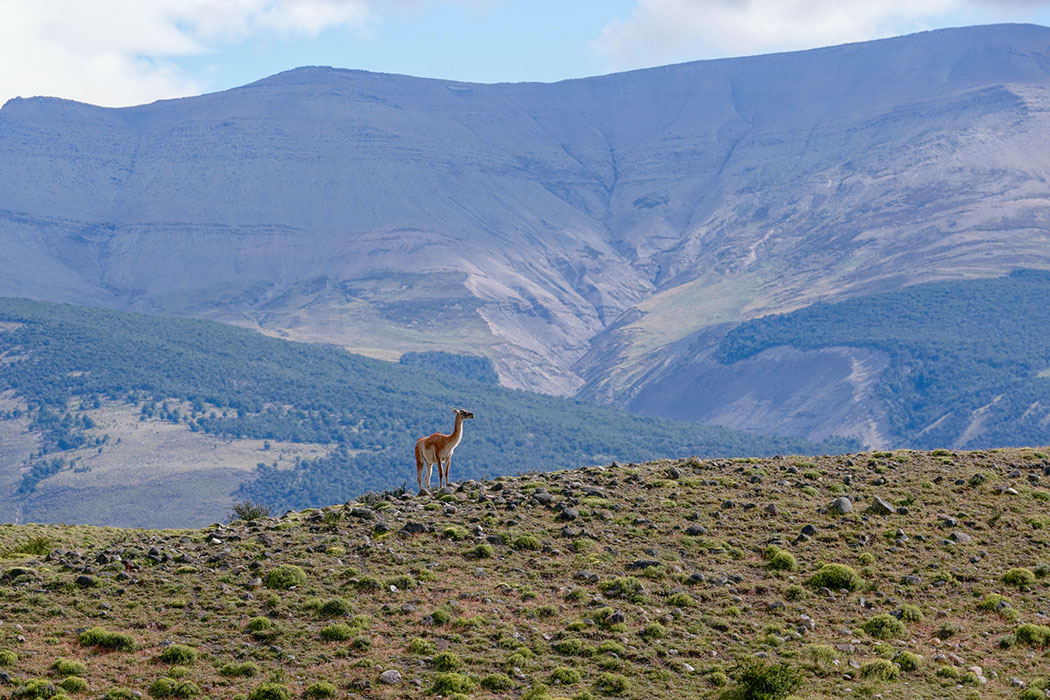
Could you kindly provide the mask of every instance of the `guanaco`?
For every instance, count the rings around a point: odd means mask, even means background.
[[[474,419],[474,414],[469,411],[453,408],[452,412],[456,414],[454,429],[450,435],[435,433],[429,436],[421,438],[415,443],[415,453],[419,491],[423,492],[424,469],[425,473],[426,489],[430,488],[432,465],[437,462],[439,474],[439,488],[448,485],[448,478],[452,455],[455,448],[460,442],[462,438],[464,419]]]

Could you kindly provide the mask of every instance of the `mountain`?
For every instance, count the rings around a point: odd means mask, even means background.
[[[680,453],[714,456],[840,451],[856,446],[842,440],[818,444],[790,438],[771,438],[729,429],[641,417],[619,410],[511,389],[423,367],[406,366],[353,355],[337,348],[286,341],[210,321],[162,317],[0,297],[0,521],[85,523],[129,526],[182,527],[224,520],[233,502],[245,499],[277,508],[316,506],[351,499],[370,489],[416,488],[413,446],[417,437],[452,430],[451,406],[469,407],[477,417],[468,423],[449,474],[455,480],[569,467],[619,459],[627,462]]]
[[[216,698],[278,700],[348,697],[623,698],[709,698],[723,700],[863,697],[1013,700],[1045,696],[1050,629],[1045,610],[1050,587],[1047,455],[1033,449],[989,452],[881,452],[796,460],[670,460],[627,467],[599,466],[471,483],[441,497],[381,494],[350,503],[192,530],[169,531],[38,525],[0,526],[0,662],[5,698]]]
[[[646,409],[650,378],[713,347],[727,328],[762,316],[932,282],[998,277],[1018,268],[1049,269],[1050,29],[1028,25],[998,25],[947,30],[795,53],[690,63],[550,84],[473,84],[323,68],[301,68],[220,93],[112,110],[43,97],[11,100],[0,110],[0,294],[222,320],[297,340],[322,341],[391,361],[408,351],[489,356],[503,385]],[[903,444],[906,436],[882,432],[850,405],[867,400],[848,379],[854,371],[880,382],[881,355],[830,350],[802,359],[783,348],[766,376],[787,378],[765,430],[798,435],[861,435],[873,443]],[[708,412],[727,425],[745,426],[754,419],[727,403]],[[841,418],[800,417],[795,407],[807,403]],[[703,400],[721,402],[720,384]]]
[[[787,432],[819,439],[835,434],[835,426],[851,426],[866,444],[902,444],[927,448],[1050,444],[1050,272],[1018,269],[1006,277],[923,284],[831,303],[820,302],[790,313],[765,316],[717,333],[712,332],[681,348],[676,357],[651,375],[628,406],[636,412],[758,429],[765,425],[790,426]],[[697,403],[695,393],[718,398]]]

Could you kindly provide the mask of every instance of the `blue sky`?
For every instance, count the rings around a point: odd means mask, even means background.
[[[942,27],[1011,21],[1050,25],[1050,0],[91,0],[0,0],[0,65],[18,67],[0,72],[0,102],[15,96],[54,95],[113,107],[230,88],[300,65],[323,65],[481,82],[538,80],[549,81],[682,61],[800,49],[883,37]]]

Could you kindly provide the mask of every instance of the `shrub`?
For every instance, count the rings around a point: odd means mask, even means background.
[[[166,698],[174,696],[178,685],[175,680],[168,678],[160,678],[152,683],[148,691],[150,695],[156,698]]]
[[[847,565],[839,564],[824,564],[814,576],[809,579],[808,584],[815,588],[825,587],[835,591],[844,589],[853,591],[860,587],[861,580],[856,571]]]
[[[900,673],[900,668],[895,664],[888,660],[880,658],[862,665],[860,671],[862,677],[880,680],[894,680],[898,678]]]
[[[321,681],[310,685],[303,690],[303,698],[316,699],[320,700],[322,699],[335,698],[337,695],[337,687],[331,683],[325,681]]]
[[[437,674],[432,687],[431,692],[435,694],[446,695],[450,695],[454,693],[470,693],[477,687],[477,683],[470,677],[465,675],[453,672]]]
[[[907,622],[920,622],[924,620],[924,616],[919,607],[912,604],[902,604],[900,607],[900,620]]]
[[[792,584],[787,587],[784,592],[784,596],[787,600],[796,601],[802,599],[805,595],[805,589],[797,584]]]
[[[644,627],[639,633],[639,636],[648,640],[663,639],[666,635],[666,629],[661,623],[653,622]]]
[[[865,632],[874,638],[879,639],[890,639],[902,636],[906,633],[906,627],[901,621],[891,615],[886,613],[882,613],[871,618],[862,625]]]
[[[510,689],[513,685],[513,681],[507,676],[501,673],[493,673],[483,677],[480,682],[480,686],[486,689],[494,691],[498,691]]]
[[[873,564],[875,561],[874,555],[869,552],[861,552],[858,556],[858,561],[861,565],[865,566]]]
[[[406,575],[400,575],[389,579],[386,582],[387,587],[393,586],[400,590],[409,590],[415,588],[417,585],[417,581],[412,576]]]
[[[451,612],[443,608],[440,608],[431,613],[431,617],[435,625],[444,625],[451,621],[452,617]]]
[[[265,683],[254,689],[248,696],[249,700],[290,700],[291,694],[288,688],[282,684],[278,683]]]
[[[15,690],[10,697],[28,700],[31,700],[55,698],[59,692],[55,685],[44,679],[31,679],[23,685]]]
[[[604,672],[599,675],[594,684],[595,689],[600,693],[606,695],[620,695],[626,692],[630,688],[630,683],[627,678],[622,675],[608,672]]]
[[[464,527],[452,525],[445,528],[442,533],[442,538],[457,541],[465,539],[468,535],[468,533]]]
[[[408,646],[409,652],[420,655],[432,655],[435,650],[434,644],[426,640],[419,638],[414,638]]]
[[[70,693],[79,693],[86,692],[89,688],[88,682],[82,677],[75,675],[68,675],[57,686]]]
[[[164,649],[160,656],[160,660],[165,663],[179,665],[191,665],[195,663],[198,657],[198,653],[196,649],[190,646],[181,644],[173,644]]]
[[[576,670],[570,667],[560,666],[555,669],[551,674],[550,679],[552,683],[567,685],[575,684],[581,680],[581,674]]]
[[[797,562],[795,557],[791,553],[781,549],[772,544],[766,551],[766,556],[769,568],[773,570],[792,571],[797,570]]]
[[[285,564],[276,568],[269,572],[265,580],[265,585],[269,588],[279,590],[285,590],[302,585],[306,582],[307,578],[303,569],[295,565]]]
[[[834,663],[837,656],[835,649],[831,646],[819,644],[809,644],[802,648],[802,657],[805,666],[814,673],[818,675],[824,675],[832,672],[837,669]]]
[[[902,671],[907,672],[918,670],[921,664],[922,657],[912,652],[906,651],[900,651],[892,660],[898,665]]]
[[[521,700],[553,700],[553,699],[549,692],[549,688],[545,685],[541,683],[535,683],[522,695]],[[577,700],[582,700],[578,695]]]
[[[129,635],[118,632],[111,632],[99,627],[93,627],[81,633],[79,637],[80,646],[94,646],[116,651],[132,652],[136,645],[134,638]]]
[[[1026,645],[1036,647],[1041,647],[1050,646],[1050,626],[1026,623],[1019,626],[1014,634],[1017,641]]]
[[[540,542],[534,535],[520,535],[512,540],[510,544],[512,549],[520,551],[534,551],[540,549]]]
[[[382,589],[382,583],[376,578],[369,576],[365,576],[357,580],[354,585],[357,590],[365,592],[372,591],[377,591]]]
[[[572,656],[588,656],[592,655],[594,651],[593,647],[581,639],[577,638],[568,638],[552,643],[552,648],[560,654]]]
[[[246,522],[252,522],[259,519],[269,517],[271,513],[271,509],[267,506],[255,503],[248,500],[234,505],[231,509],[230,521],[240,520]]]
[[[1010,602],[1000,594],[993,593],[987,595],[981,602],[976,605],[977,609],[987,611],[997,611],[1002,608],[1010,606]]]
[[[371,649],[372,643],[370,639],[366,637],[356,637],[350,645],[355,651],[365,652]]]
[[[633,600],[639,597],[645,592],[642,584],[637,578],[628,576],[599,582],[599,589],[606,595],[610,597],[630,599]]]
[[[88,670],[85,664],[78,661],[63,658],[59,658],[50,667],[54,674],[60,676],[82,676],[87,675]]]
[[[493,557],[495,554],[494,548],[488,544],[480,544],[464,552],[464,556],[473,559],[484,559]]]
[[[17,663],[18,657],[15,652],[5,649],[0,649],[0,667],[12,667]]]
[[[323,603],[318,610],[318,614],[323,618],[344,617],[350,614],[351,610],[351,606],[345,599],[339,598],[334,598]]]
[[[342,623],[336,623],[325,627],[321,630],[320,635],[323,640],[335,642],[342,641],[346,641],[352,638],[354,633],[350,626]]]
[[[736,678],[737,685],[728,696],[734,700],[781,700],[791,694],[802,682],[801,672],[786,664],[767,665],[759,662],[746,665]]]
[[[446,651],[434,656],[433,661],[434,668],[439,671],[451,671],[459,669],[463,666],[463,662],[455,653]]]
[[[680,592],[671,595],[668,599],[667,603],[671,606],[683,608],[687,608],[695,606],[695,601],[688,593]]]
[[[246,628],[251,632],[258,632],[268,630],[272,627],[272,623],[270,619],[261,616],[250,618]]]
[[[257,665],[251,662],[237,663],[230,662],[223,665],[219,671],[220,675],[227,677],[253,677],[259,675],[260,669]]]
[[[110,689],[102,696],[102,700],[137,700],[140,696],[130,689],[123,687],[116,687]]]
[[[960,629],[954,624],[950,622],[946,622],[939,626],[937,630],[934,632],[934,636],[942,640],[946,640],[954,636]]]
[[[1036,581],[1036,576],[1033,572],[1025,568],[1010,568],[1002,577],[1004,583],[1021,588],[1034,585]]]
[[[194,698],[200,695],[201,691],[200,687],[192,681],[187,681],[180,682],[175,691],[175,697],[180,698]]]

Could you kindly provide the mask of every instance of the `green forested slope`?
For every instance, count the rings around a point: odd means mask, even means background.
[[[742,324],[728,334],[714,356],[723,363],[732,363],[781,344],[804,350],[838,346],[874,347],[890,354],[890,366],[880,379],[879,392],[888,405],[892,429],[912,446],[929,448],[957,444],[970,447],[1050,444],[1050,376],[1042,376],[1050,366],[1050,271],[1018,270],[1006,277],[919,285],[892,292],[860,297],[837,303],[820,303],[791,313],[761,318]],[[971,429],[980,409],[980,429]]]
[[[814,445],[800,440],[770,438],[719,428],[640,418],[627,413],[538,394],[509,390],[451,375],[364,358],[333,348],[285,341],[213,322],[135,314],[14,299],[0,299],[0,320],[9,326],[0,336],[0,391],[11,390],[26,399],[36,428],[46,432],[44,452],[33,466],[39,479],[45,479],[57,468],[54,454],[84,441],[84,420],[72,407],[110,399],[141,404],[143,413],[186,424],[189,429],[227,436],[338,444],[328,458],[301,462],[294,470],[261,467],[258,479],[244,485],[242,496],[277,506],[298,507],[339,502],[367,489],[386,488],[414,478],[412,444],[420,435],[452,429],[451,406],[464,406],[477,414],[454,458],[452,478],[543,470],[613,460],[636,461],[669,454],[738,455],[836,451],[850,446],[843,444]],[[185,402],[182,410],[164,402],[174,399]]]

